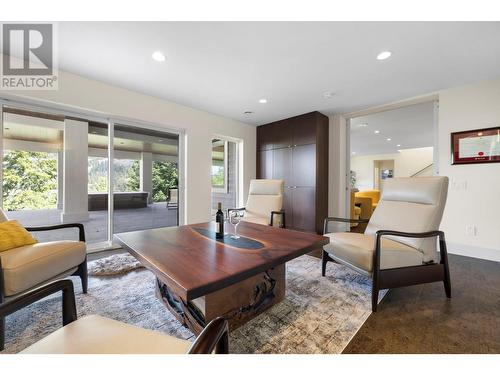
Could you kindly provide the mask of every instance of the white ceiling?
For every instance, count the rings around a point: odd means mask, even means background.
[[[434,115],[433,102],[428,102],[351,119],[351,130],[350,134],[351,140],[350,147],[352,156],[395,153],[400,149],[427,147],[433,146],[434,142],[434,125],[433,121]],[[378,135],[374,131],[379,131]]]
[[[85,76],[252,124],[260,124],[315,110],[328,114],[348,112],[476,81],[500,77],[500,22],[291,22],[119,22],[88,23],[64,22],[59,24],[59,60],[61,69]],[[168,59],[163,63],[154,62],[150,56],[154,50],[162,50]],[[376,61],[376,55],[383,50],[391,50],[394,56],[384,61]],[[324,91],[331,91],[336,94],[330,99],[323,99]],[[268,98],[268,104],[258,104],[259,98]],[[246,110],[254,111],[254,115],[243,115]]]

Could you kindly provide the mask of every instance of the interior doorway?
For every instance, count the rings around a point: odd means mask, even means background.
[[[437,119],[438,103],[435,99],[424,102],[415,103],[386,110],[375,110],[371,113],[351,117],[347,122],[348,153],[347,158],[347,194],[346,199],[352,217],[356,212],[363,219],[369,219],[376,208],[384,187],[384,183],[389,179],[397,177],[418,177],[431,176],[438,173],[437,166]]]
[[[389,160],[374,160],[373,173],[374,171],[374,189],[382,191],[383,187],[383,184],[386,180],[394,177],[394,158]]]

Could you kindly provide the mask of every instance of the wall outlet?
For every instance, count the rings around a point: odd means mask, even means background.
[[[473,224],[467,224],[465,230],[467,236],[477,236],[477,226]]]
[[[458,191],[466,191],[467,189],[467,180],[463,180],[459,181],[453,181],[451,184],[451,190]]]

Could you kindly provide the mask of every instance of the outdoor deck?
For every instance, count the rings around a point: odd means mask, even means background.
[[[137,230],[173,226],[177,225],[177,209],[167,209],[166,203],[154,203],[145,208],[114,210],[114,233],[120,233]],[[60,224],[60,218],[61,210],[54,209],[50,210],[31,210],[9,211],[6,212],[7,217],[12,220],[17,220],[23,225],[29,227],[42,226]],[[89,211],[90,219],[84,222],[87,243],[107,241],[108,211]],[[71,229],[63,229],[63,230],[44,232],[37,232],[33,233],[38,240],[42,242],[64,239],[78,239],[76,231]]]

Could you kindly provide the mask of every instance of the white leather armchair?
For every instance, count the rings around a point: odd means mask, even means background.
[[[448,177],[435,176],[437,177],[397,178],[386,180],[382,196],[372,216],[364,233],[329,233],[329,222],[336,221],[349,223],[354,220],[338,218],[325,218],[325,236],[330,237],[330,243],[322,248],[322,275],[325,276],[327,262],[336,261],[372,278],[372,310],[376,312],[379,290],[430,282],[443,281],[447,297],[451,299],[451,287],[446,246],[444,233],[439,228],[445,206],[448,187]],[[436,238],[439,238],[440,258],[437,253]]]
[[[55,230],[69,228],[77,228],[79,235],[78,241],[53,241],[18,247],[0,252],[0,304],[8,299],[15,298],[17,295],[53,280],[59,279],[69,276],[79,276],[81,280],[83,293],[87,293],[88,283],[86,248],[85,239],[85,233],[83,224],[76,223],[72,224],[63,224],[44,227],[38,227],[26,228],[29,232]],[[5,319],[0,317],[0,350],[3,350],[4,339],[3,332],[5,324]],[[0,222],[9,220],[0,209]]]
[[[248,199],[245,207],[228,209],[228,216],[233,212],[237,212],[242,216],[241,221],[253,222],[258,224],[276,226],[284,228],[286,224],[285,221],[285,212],[283,209],[284,180],[262,179],[253,179],[250,183]]]

